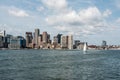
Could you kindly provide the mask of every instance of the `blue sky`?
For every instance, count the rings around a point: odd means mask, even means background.
[[[35,28],[39,28],[41,32],[46,31],[51,34],[51,40],[53,36],[57,35],[57,33],[61,33],[65,35],[69,34],[73,34],[74,35],[74,39],[77,39],[82,41],[86,41],[90,44],[96,44],[101,45],[102,40],[106,40],[110,46],[112,44],[116,44],[120,45],[120,34],[119,36],[120,30],[120,0],[11,0],[1,0],[0,3],[0,30],[6,29],[7,33],[15,35],[24,35],[26,31],[31,31],[33,32]]]

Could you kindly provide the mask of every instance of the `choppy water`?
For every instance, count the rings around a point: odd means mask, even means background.
[[[81,51],[73,51],[63,50],[65,51],[59,50],[0,50],[0,80],[120,80],[120,51],[97,51],[89,51],[85,54]]]

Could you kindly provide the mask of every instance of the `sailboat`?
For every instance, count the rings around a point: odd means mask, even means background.
[[[84,44],[83,51],[86,52],[87,50],[87,43],[85,42]]]

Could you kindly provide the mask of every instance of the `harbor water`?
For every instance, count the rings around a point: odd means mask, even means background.
[[[0,50],[0,80],[120,80],[120,51],[118,50],[92,50],[85,52],[77,50]]]

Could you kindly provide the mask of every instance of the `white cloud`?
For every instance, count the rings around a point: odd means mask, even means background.
[[[67,3],[66,0],[42,0],[42,1],[45,5],[46,6],[51,9],[57,9],[58,10],[63,9],[67,7]]]
[[[110,12],[108,11],[106,11],[106,15],[103,14],[105,13],[100,12],[100,10],[96,7],[88,7],[90,8],[79,10],[81,11],[77,12],[74,10],[69,10],[68,12],[64,13],[62,12],[58,14],[52,16],[48,16],[46,19],[46,20],[48,24],[54,26],[52,25],[56,26],[55,29],[65,32],[70,33],[74,33],[74,35],[89,35],[97,33],[101,31],[103,31],[104,28],[108,26],[105,20],[105,17],[103,16],[108,16],[108,12],[110,15]],[[60,25],[62,26],[59,26]]]
[[[28,17],[29,15],[30,14],[26,13],[26,11],[16,8],[13,8],[8,10],[9,14],[14,15],[12,16],[23,17]]]
[[[104,10],[103,16],[106,17],[107,17],[113,13],[108,9],[105,11]]]
[[[79,12],[77,12],[73,10],[70,11],[66,13],[62,13],[57,15],[51,16],[47,18],[46,19],[47,22],[51,24],[62,23],[67,23],[72,24],[76,23],[83,24],[90,22],[93,23],[97,21],[95,20],[99,21],[102,20],[102,15],[99,10],[95,7],[89,7],[88,9],[84,9]]]
[[[41,11],[40,12],[44,10],[44,7],[42,5],[41,7],[37,7],[37,11]]]

